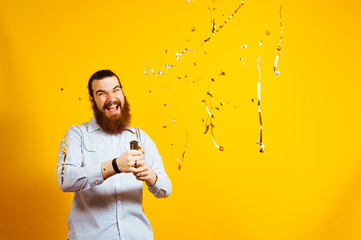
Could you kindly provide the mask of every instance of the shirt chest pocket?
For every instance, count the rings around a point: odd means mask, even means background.
[[[89,164],[92,164],[104,162],[104,161],[109,160],[108,154],[106,150],[106,146],[104,142],[99,140],[100,139],[91,139],[87,138],[89,139],[84,139],[84,143],[83,154],[84,158],[83,161],[83,165],[85,166]]]

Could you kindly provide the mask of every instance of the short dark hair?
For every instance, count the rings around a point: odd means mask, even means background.
[[[110,77],[115,76],[118,80],[121,89],[122,87],[122,86],[118,77],[115,73],[110,70],[100,70],[96,72],[90,77],[90,78],[88,82],[88,91],[90,96],[93,97],[93,93],[92,82],[95,80],[99,80],[103,79],[107,77]]]

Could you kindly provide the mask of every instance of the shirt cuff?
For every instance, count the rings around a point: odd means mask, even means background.
[[[148,187],[148,189],[153,195],[157,195],[159,193],[160,189],[159,182],[159,177],[158,179],[154,185],[150,187]]]
[[[102,184],[104,181],[103,176],[101,172],[101,163],[97,164],[86,167],[85,174],[89,181],[90,187],[93,187]]]
[[[153,186],[149,187],[148,188],[149,192],[150,192],[155,196],[156,196],[160,193],[162,188],[161,179],[159,179],[159,175],[157,179],[157,180]]]

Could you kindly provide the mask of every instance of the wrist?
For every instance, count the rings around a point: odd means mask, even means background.
[[[114,158],[112,161],[112,166],[115,173],[121,173],[121,172],[118,167],[117,162],[117,158]]]
[[[152,187],[156,184],[158,179],[158,175],[153,171],[152,171],[154,174],[152,178],[151,178],[149,182],[147,182],[147,185],[148,187]]]
[[[116,173],[113,168],[112,164],[112,160],[108,160],[110,161],[103,162],[101,165],[101,170],[103,177],[104,181],[105,180],[110,177],[116,174]]]

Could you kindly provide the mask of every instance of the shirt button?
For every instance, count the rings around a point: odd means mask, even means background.
[[[96,179],[95,184],[98,185],[99,183],[98,179],[97,181]]]

